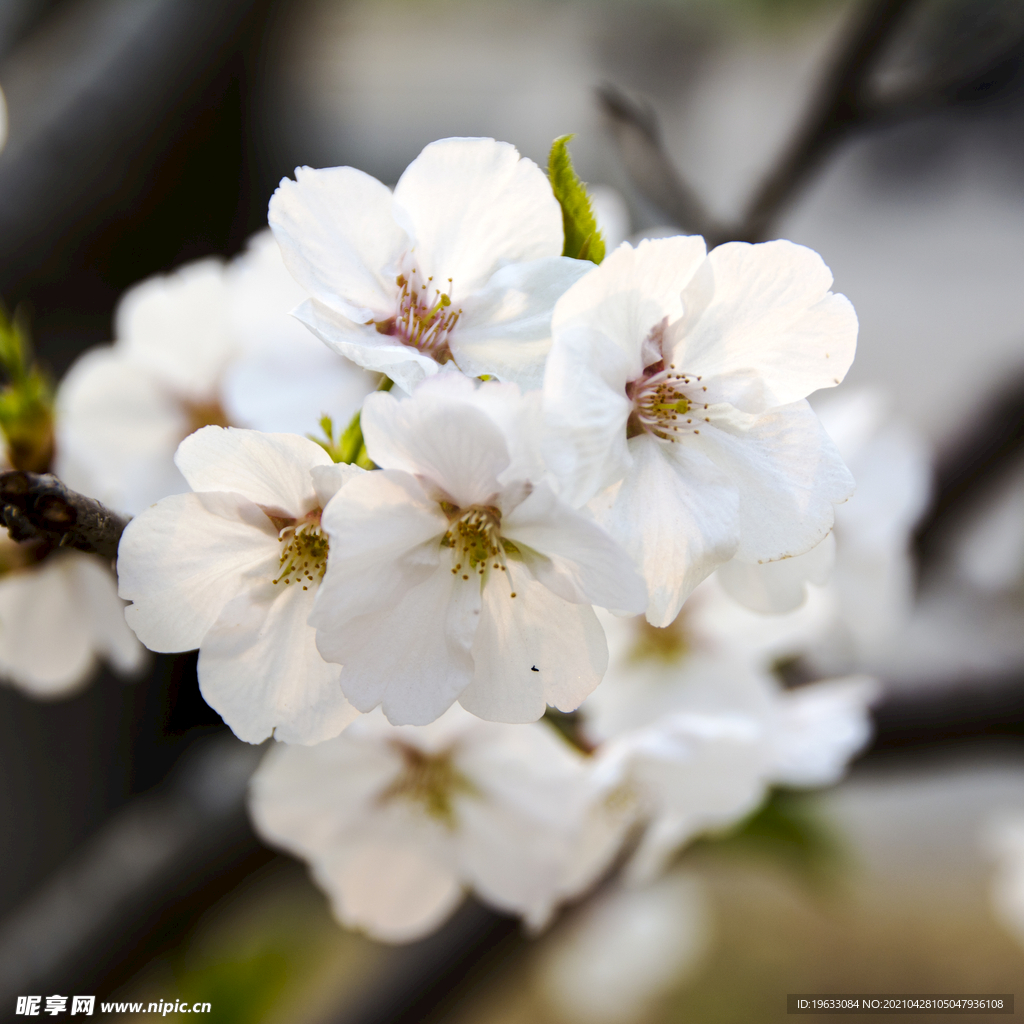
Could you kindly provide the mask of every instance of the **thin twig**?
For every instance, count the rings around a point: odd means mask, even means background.
[[[598,91],[602,109],[608,117],[628,172],[640,191],[683,229],[703,234],[711,246],[727,240],[759,241],[768,236],[772,223],[818,167],[826,154],[855,126],[882,114],[882,105],[870,102],[866,85],[881,52],[900,22],[918,0],[878,0],[858,9],[858,16],[842,43],[799,130],[757,190],[743,219],[731,225],[715,224],[693,189],[686,183],[667,155],[653,110],[607,84]]]
[[[598,101],[610,124],[629,175],[642,193],[675,223],[685,230],[708,237],[718,235],[719,229],[692,188],[688,185],[674,166],[664,147],[655,114],[650,107],[635,100],[612,84],[606,83],[597,90]]]
[[[17,541],[41,541],[53,547],[69,547],[97,554],[111,561],[116,558],[118,545],[128,520],[108,509],[99,502],[69,489],[53,475],[32,473],[14,470],[0,474],[0,515],[12,538]]]
[[[803,123],[782,155],[756,192],[746,214],[733,234],[733,238],[745,241],[759,241],[767,237],[772,223],[816,169],[828,151],[867,115],[866,82],[875,68],[878,56],[896,28],[918,0],[875,0],[860,12],[849,33],[841,45]]]

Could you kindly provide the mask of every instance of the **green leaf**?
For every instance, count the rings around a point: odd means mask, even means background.
[[[574,136],[566,135],[556,139],[552,145],[549,156],[548,174],[554,194],[562,209],[565,241],[562,255],[599,264],[605,256],[605,244],[597,224],[586,187],[574,170],[567,144]]]

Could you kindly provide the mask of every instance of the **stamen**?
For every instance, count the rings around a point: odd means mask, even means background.
[[[400,292],[397,314],[393,317],[373,324],[379,333],[397,337],[402,343],[414,348],[442,364],[452,360],[447,338],[457,322],[463,310],[451,308],[452,279],[448,277],[448,288],[444,291],[432,285],[433,277],[421,284],[417,284],[417,270],[414,266],[407,274],[399,274],[395,279]]]
[[[328,538],[323,532],[320,522],[321,509],[317,509],[306,517],[304,521],[283,526],[278,534],[282,547],[278,577],[271,582],[275,585],[282,583],[289,585],[295,577],[296,583],[305,580],[316,584],[325,574],[329,549]],[[308,586],[303,584],[302,589],[307,590]]]
[[[504,572],[511,588],[511,578],[507,569],[506,550],[515,552],[515,545],[502,540],[500,530],[501,513],[493,507],[472,506],[465,510],[445,509],[453,523],[442,539],[442,546],[452,548],[457,559],[452,569],[453,574],[469,581],[471,574],[482,577],[485,583],[491,568]]]

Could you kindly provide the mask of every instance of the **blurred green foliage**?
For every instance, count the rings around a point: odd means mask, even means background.
[[[53,388],[48,376],[34,363],[28,328],[24,314],[18,310],[12,318],[0,307],[0,369],[7,381],[0,392],[0,428],[6,441],[7,459],[12,468],[33,472],[48,472],[53,454]]]

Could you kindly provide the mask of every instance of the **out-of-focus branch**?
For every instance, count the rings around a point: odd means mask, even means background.
[[[30,473],[16,470],[0,474],[0,515],[12,538],[17,541],[41,540],[51,546],[62,546],[95,553],[111,561],[116,558],[119,541],[128,520],[108,509],[99,502],[69,489],[53,475]]]
[[[172,779],[158,790],[136,799],[114,815],[68,862],[0,924],[0,1005],[12,1007],[16,995],[54,985],[75,983],[110,969],[106,959],[127,942],[139,946],[148,932],[162,925],[160,911],[215,873],[259,849],[245,818],[243,803],[248,780],[261,755],[261,750],[224,735],[207,741],[188,754]]]
[[[956,75],[929,79],[881,97],[869,86],[881,54],[918,0],[877,0],[859,7],[848,32],[842,40],[794,136],[756,190],[742,219],[732,224],[717,224],[668,156],[653,109],[610,84],[602,85],[597,94],[630,176],[641,193],[684,230],[703,234],[710,246],[731,240],[757,242],[769,237],[773,224],[821,165],[826,156],[855,129],[919,116],[954,100],[997,68],[1019,57],[1024,39],[1017,35],[996,54]]]
[[[722,229],[712,221],[711,217],[694,191],[685,181],[673,164],[664,147],[654,111],[651,107],[632,98],[611,83],[606,83],[597,90],[598,101],[607,118],[630,177],[644,195],[684,230],[710,237],[717,237]]]
[[[866,86],[881,51],[891,38],[894,31],[917,0],[875,0],[859,12],[848,34],[841,44],[799,128],[788,146],[756,192],[744,217],[732,236],[738,240],[759,241],[765,239],[773,221],[818,167],[826,154],[855,126],[864,121],[870,109],[866,104]]]

